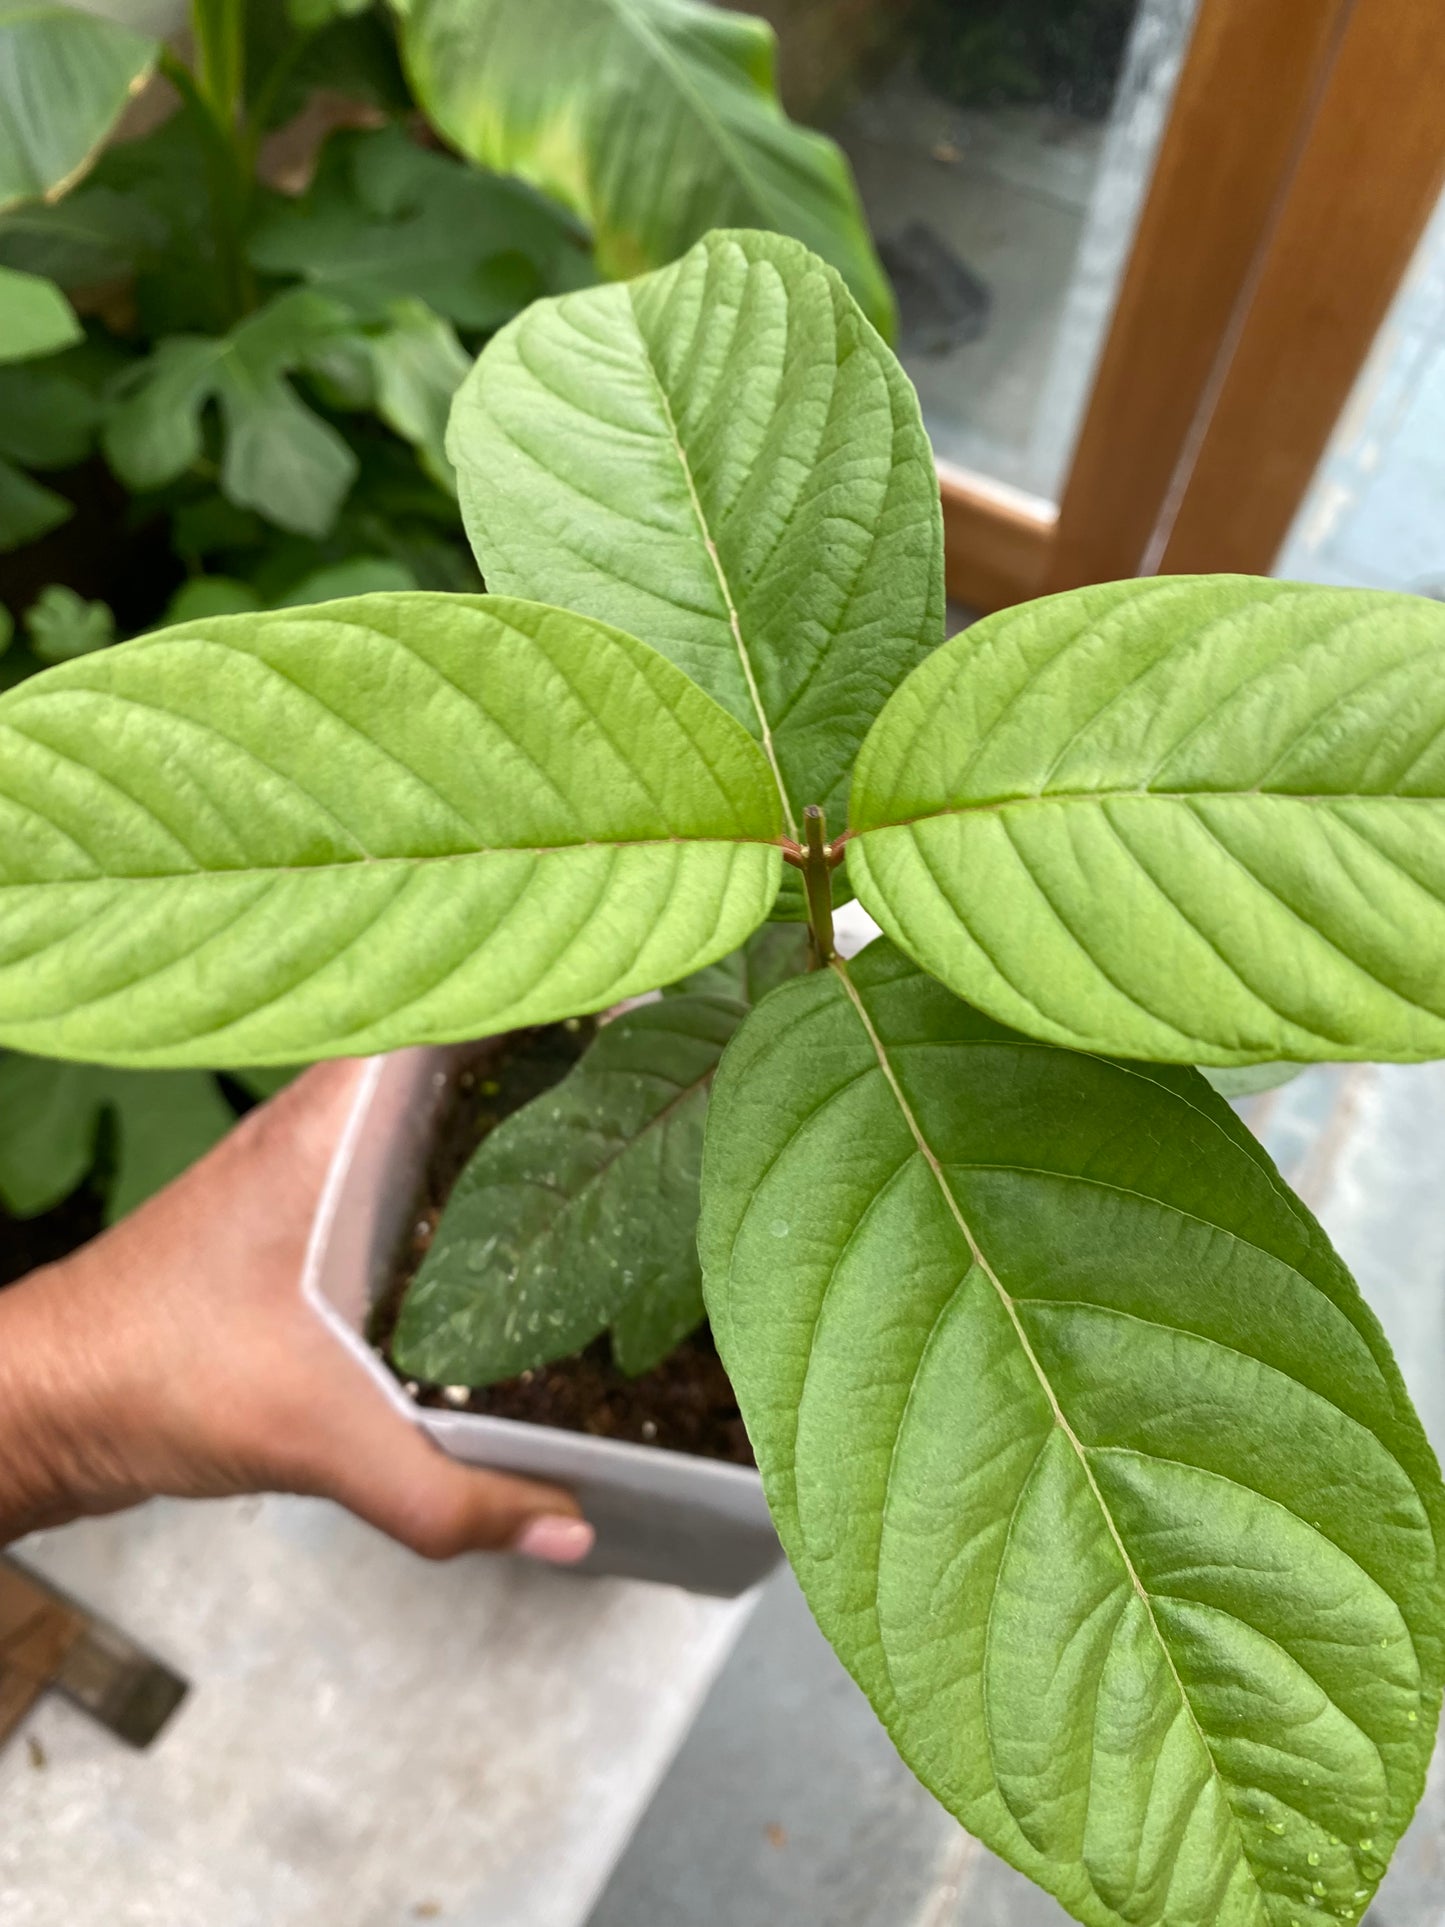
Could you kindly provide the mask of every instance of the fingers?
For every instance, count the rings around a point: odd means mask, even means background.
[[[595,1537],[572,1496],[563,1489],[461,1465],[447,1457],[416,1427],[390,1410],[372,1386],[376,1407],[362,1422],[334,1435],[315,1487],[426,1559],[443,1560],[474,1550],[512,1550],[556,1564],[574,1564],[589,1552]]]

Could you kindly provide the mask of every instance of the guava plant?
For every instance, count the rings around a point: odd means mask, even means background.
[[[488,595],[388,594],[193,623],[50,669],[0,698],[0,1042],[125,1066],[270,1062],[452,1039],[584,1013],[710,968],[777,915],[806,919],[816,967],[721,1017],[672,1085],[710,1074],[699,1237],[705,1301],[787,1551],[820,1622],[913,1768],[965,1825],[1093,1927],[1287,1927],[1360,1917],[1421,1791],[1442,1688],[1439,1472],[1376,1320],[1306,1208],[1194,1065],[1439,1054],[1445,1030],[1445,609],[1413,598],[1235,578],[1172,578],[1086,589],[1004,612],[943,643],[941,516],[913,392],[834,272],[791,240],[719,232],[665,271],[533,306],[484,350],[455,405],[448,444]],[[849,964],[833,953],[829,899],[844,877],[886,933]],[[466,1344],[465,1295],[440,1310],[430,1342]],[[546,1185],[555,1141],[516,1161],[518,1184]],[[613,1299],[588,1316],[627,1323],[638,1307]]]

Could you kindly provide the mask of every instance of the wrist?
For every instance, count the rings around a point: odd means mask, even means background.
[[[73,1259],[46,1267],[0,1292],[0,1545],[36,1529],[127,1502],[126,1482],[113,1456],[114,1431],[108,1419],[107,1374],[90,1336]]]

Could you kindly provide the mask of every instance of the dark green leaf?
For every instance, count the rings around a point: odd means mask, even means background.
[[[254,509],[278,526],[317,537],[329,531],[358,469],[355,455],[340,434],[305,405],[284,375],[303,365],[331,336],[349,326],[349,317],[332,303],[304,290],[280,296],[221,338],[179,336],[161,343],[149,360],[128,375],[101,436],[107,457],[118,476],[134,490],[158,489],[194,466],[202,451],[202,410],[211,399],[219,402],[223,427],[222,488],[233,503]]]
[[[1004,611],[957,635],[896,692],[863,746],[853,781],[847,866],[856,893],[881,926],[934,974],[995,1016],[1059,1043],[1165,1060],[1230,1065],[1279,1060],[1439,1057],[1445,1052],[1445,605],[1417,597],[1224,576],[1163,578],[1085,589]]]
[[[1442,1676],[1441,1479],[1380,1330],[1321,1231],[1226,1105],[1195,1072],[1073,1054],[1006,1030],[958,1001],[884,941],[855,960],[787,985],[749,1018],[720,1067],[708,1120],[700,1239],[709,1311],[784,1542],[815,1614],[914,1770],[969,1830],[1096,1927],[1282,1927],[1316,1917],[1357,1921],[1419,1796],[1434,1737]]]
[[[105,282],[127,276],[165,244],[166,224],[140,200],[100,184],[89,183],[56,204],[34,203],[11,210],[0,219],[0,264],[44,276],[68,289]]]
[[[767,916],[781,869],[776,801],[763,757],[745,731],[663,658],[633,639],[574,615],[502,599],[410,593],[215,619],[160,631],[29,679],[0,698],[0,1041],[40,1053],[139,1066],[271,1063],[477,1035],[602,1008],[724,955]]]
[[[261,224],[250,245],[251,261],[268,274],[297,275],[368,319],[382,317],[397,300],[419,302],[463,327],[493,330],[537,296],[587,280],[585,252],[571,223],[519,182],[484,173],[416,145],[397,127],[335,136],[328,144],[314,185],[300,200],[276,207]]]
[[[393,1346],[397,1364],[409,1374],[448,1383],[487,1384],[578,1350],[626,1317],[624,1333],[614,1335],[614,1355],[625,1372],[647,1370],[704,1319],[696,1247],[698,1177],[709,1085],[723,1050],[745,1013],[745,1006],[723,997],[674,997],[626,1012],[603,1028],[581,1062],[559,1085],[504,1121],[487,1137],[456,1185],[404,1307]]]
[[[51,366],[0,368],[0,453],[28,467],[44,470],[67,467],[84,459],[90,449],[100,407],[84,383]]]
[[[70,1065],[8,1052],[0,1060],[0,1198],[8,1211],[23,1218],[49,1209],[66,1198],[93,1169],[103,1117],[109,1112],[114,1121],[113,1161],[106,1184],[106,1222],[114,1222],[176,1177],[224,1135],[235,1119],[210,1074],[203,1072],[129,1072],[82,1064]]]
[[[34,481],[0,455],[0,554],[19,548],[65,522],[74,512],[71,503],[59,494]]]
[[[419,102],[444,135],[473,161],[526,180],[571,208],[592,229],[604,274],[623,278],[673,261],[712,228],[773,229],[797,238],[841,271],[876,327],[890,336],[896,319],[892,296],[870,241],[847,162],[834,142],[789,123],[776,100],[773,31],[760,20],[689,0],[407,0],[399,7],[403,53]]]
[[[675,987],[663,1001],[624,1012],[604,1027],[578,1066],[556,1087],[505,1120],[485,1139],[452,1194],[404,1308],[396,1343],[401,1368],[440,1382],[486,1384],[580,1349],[610,1326],[615,1361],[634,1376],[651,1368],[704,1319],[696,1245],[699,1167],[708,1090],[723,1048],[752,1004],[807,963],[806,933],[795,926],[763,926],[739,949]]]

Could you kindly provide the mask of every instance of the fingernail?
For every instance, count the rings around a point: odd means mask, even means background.
[[[558,1565],[572,1565],[585,1557],[595,1543],[595,1530],[587,1521],[564,1515],[544,1515],[531,1519],[513,1541],[512,1550],[523,1556]]]

